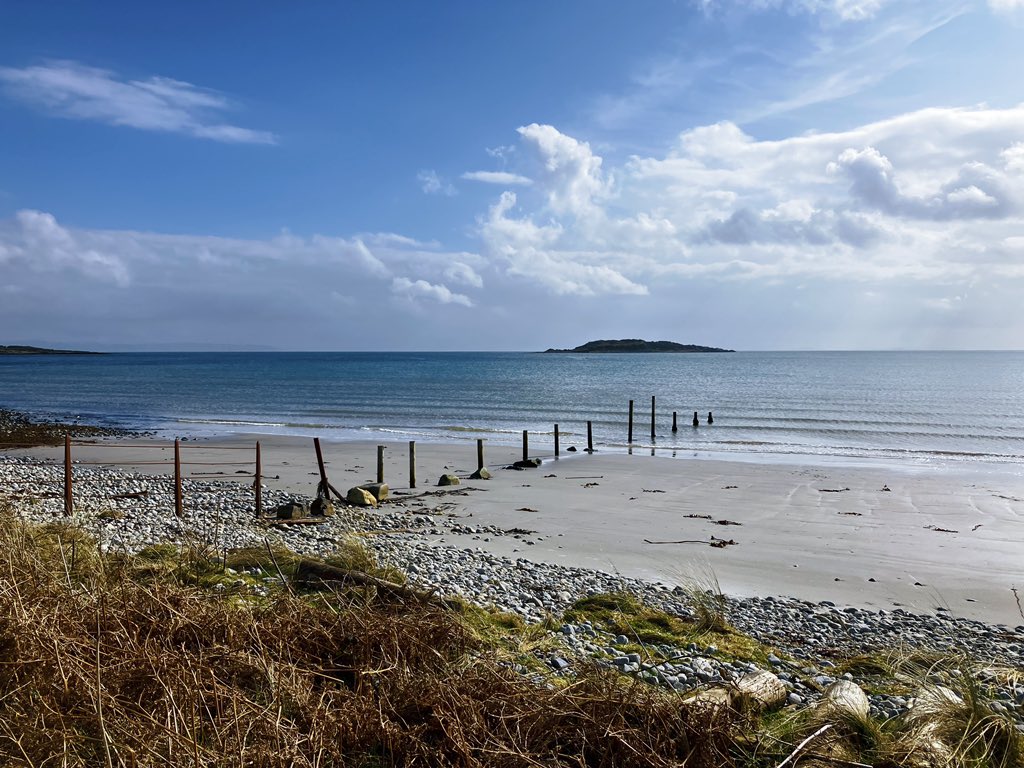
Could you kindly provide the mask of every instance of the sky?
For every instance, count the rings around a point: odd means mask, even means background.
[[[521,2],[261,2],[91,3],[6,0],[0,8],[0,343],[112,350],[527,350],[572,346],[599,338],[648,338],[750,350],[1024,349],[1024,0],[676,0]]]

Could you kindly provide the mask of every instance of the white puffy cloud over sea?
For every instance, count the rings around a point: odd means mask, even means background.
[[[127,340],[187,338],[189,327],[217,329],[204,335],[215,343],[258,342],[292,348],[524,348],[575,343],[608,334],[670,336],[679,340],[752,348],[948,346],[1018,347],[1024,328],[1016,310],[1024,280],[1024,106],[999,109],[984,106],[922,109],[838,131],[764,140],[727,121],[685,130],[662,152],[610,160],[616,147],[596,147],[549,124],[520,126],[514,147],[502,147],[500,171],[466,170],[457,191],[478,201],[476,215],[464,223],[474,248],[454,249],[395,233],[280,235],[264,240],[69,227],[50,211],[22,210],[0,224],[1,321],[22,324],[17,335],[57,340],[75,319],[91,318],[98,342],[118,324]],[[419,178],[428,193],[454,194],[457,187],[430,171]],[[873,3],[848,3],[844,8],[869,10]]]

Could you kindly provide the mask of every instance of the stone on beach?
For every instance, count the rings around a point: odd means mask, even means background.
[[[287,520],[304,518],[310,514],[310,507],[308,503],[300,500],[293,500],[280,505],[275,511],[276,518]]]
[[[470,479],[485,480],[491,479],[491,473],[485,468],[480,468],[470,475]]]
[[[865,692],[856,684],[847,680],[836,680],[827,687],[823,693],[819,711],[826,716],[834,719],[852,716],[864,719],[868,716],[870,704]]]
[[[361,487],[357,486],[349,489],[346,495],[346,499],[349,504],[362,507],[377,507],[377,500],[371,492]]]
[[[451,474],[444,474],[440,476],[436,486],[449,486],[460,485],[461,483],[460,479],[455,475]]]
[[[382,482],[378,483],[365,483],[357,487],[370,492],[379,503],[389,497],[389,488],[387,484]]]
[[[326,517],[330,517],[334,516],[335,512],[333,504],[326,498],[319,497],[310,504],[309,511],[311,516]]]

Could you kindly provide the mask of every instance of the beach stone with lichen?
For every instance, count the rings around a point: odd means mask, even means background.
[[[451,474],[442,474],[438,481],[437,486],[449,486],[460,485],[461,483],[460,479],[455,475]]]

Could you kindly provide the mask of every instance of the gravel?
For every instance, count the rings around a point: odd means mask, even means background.
[[[198,543],[220,550],[263,545],[266,540],[303,554],[328,556],[350,535],[373,531],[362,538],[382,563],[401,568],[415,584],[516,614],[533,623],[562,614],[575,600],[599,593],[627,591],[652,606],[687,618],[691,607],[683,589],[602,572],[503,557],[475,548],[459,548],[439,543],[449,534],[473,534],[483,540],[508,535],[530,542],[540,538],[528,530],[469,525],[452,517],[453,506],[443,493],[395,494],[376,511],[336,504],[338,514],[317,525],[268,526],[256,519],[251,485],[233,480],[184,480],[184,518],[175,518],[173,480],[101,467],[75,467],[75,522],[96,538],[102,551],[133,551],[161,542]],[[984,666],[1020,668],[1024,665],[1024,626],[991,625],[941,612],[931,615],[902,610],[872,610],[772,596],[757,598],[726,598],[726,615],[735,628],[779,650],[764,664],[787,686],[791,706],[802,706],[819,699],[821,689],[837,678],[831,673],[835,660],[890,649],[914,646],[963,655]],[[561,649],[542,660],[556,674],[573,674],[574,667],[584,661],[608,666],[679,691],[730,680],[759,668],[754,663],[729,661],[714,647],[644,647],[643,654],[625,651],[632,639],[587,622],[564,624],[552,632]],[[10,499],[25,519],[43,523],[63,520],[63,468],[29,458],[0,455],[0,500]],[[995,677],[990,681],[992,703],[1019,722],[1024,722],[1024,687],[997,683]],[[895,717],[913,704],[911,698],[881,694],[870,696],[873,715]],[[293,495],[265,489],[262,503],[268,511],[292,499]]]

